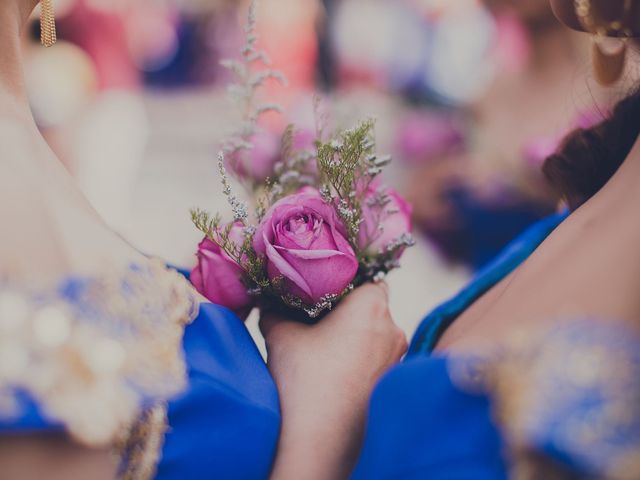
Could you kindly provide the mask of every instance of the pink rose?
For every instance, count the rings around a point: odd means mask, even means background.
[[[271,207],[256,232],[254,239],[254,250],[266,258],[266,268],[270,279],[284,277],[286,290],[308,305],[315,305],[325,295],[341,293],[353,280],[358,270],[358,261],[352,248],[346,239],[345,227],[340,221],[334,208],[323,200],[317,190],[307,187],[299,193],[283,198]]]
[[[212,302],[236,311],[242,310],[250,306],[251,300],[246,287],[241,280],[243,269],[233,260],[214,242],[206,237],[199,245],[197,255],[198,263],[191,273],[190,280],[198,292]],[[229,235],[230,239],[240,245],[244,240],[242,225],[234,224]]]
[[[359,247],[372,254],[378,254],[403,236],[412,233],[412,206],[394,190],[389,188],[378,188],[374,186],[370,186],[362,206],[363,216],[359,234]],[[404,249],[399,249],[397,259],[402,255]],[[386,202],[379,202],[386,197]]]
[[[281,145],[280,138],[274,133],[267,131],[259,131],[252,136],[250,140],[253,148],[233,158],[229,157],[227,167],[236,175],[241,178],[261,182],[273,175],[274,166],[279,158]]]

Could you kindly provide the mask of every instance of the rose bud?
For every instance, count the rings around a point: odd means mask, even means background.
[[[395,242],[412,232],[412,224],[411,220],[412,206],[394,190],[386,187],[380,187],[370,186],[368,190],[362,205],[363,221],[360,226],[359,237],[359,247],[370,254],[376,255],[384,251]],[[399,248],[396,254],[398,260],[402,254],[405,248]]]
[[[250,141],[252,148],[245,152],[227,157],[227,168],[233,172],[237,177],[255,182],[263,182],[267,177],[271,177],[274,172],[274,166],[279,158],[281,145],[279,137],[275,133],[260,130],[251,137]]]
[[[213,303],[226,307],[237,312],[245,310],[251,306],[252,300],[247,291],[247,287],[242,282],[243,269],[225,252],[214,242],[206,237],[199,245],[197,255],[198,263],[191,273],[190,279],[196,290]],[[231,228],[229,235],[230,240],[240,246],[244,243],[243,225],[236,223]]]

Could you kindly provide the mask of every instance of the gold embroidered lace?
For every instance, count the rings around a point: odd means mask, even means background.
[[[133,265],[122,271],[111,273],[100,278],[75,279],[47,292],[37,291],[0,281],[0,416],[4,421],[19,418],[22,412],[18,394],[25,394],[36,402],[46,420],[63,425],[74,439],[89,446],[112,445],[117,436],[128,430],[141,415],[145,407],[166,400],[180,391],[185,385],[186,377],[182,349],[183,327],[196,316],[198,305],[197,298],[189,283],[176,272],[167,269],[162,262],[153,260],[143,265]]]

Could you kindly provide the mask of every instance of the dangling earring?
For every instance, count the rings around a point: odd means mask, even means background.
[[[617,82],[621,77],[624,71],[626,62],[627,44],[626,39],[621,39],[601,37],[595,36],[592,49],[592,59],[595,77],[599,84],[605,86],[609,86]]]
[[[574,0],[574,7],[579,20],[585,30],[593,34],[592,60],[596,81],[603,86],[610,86],[619,80],[624,72],[626,62],[627,46],[627,39],[632,36],[632,32],[624,26],[624,21],[632,12],[632,5],[631,0],[624,0],[622,16],[620,20],[612,21],[598,21],[592,7],[591,0]],[[613,34],[619,38],[609,38]]]
[[[41,43],[46,47],[51,47],[57,42],[57,37],[54,10],[52,0],[41,0],[41,19],[40,17],[41,25]]]

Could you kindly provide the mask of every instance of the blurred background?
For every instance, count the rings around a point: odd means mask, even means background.
[[[391,275],[392,307],[397,321],[410,335],[423,315],[459,288],[527,226],[563,206],[547,187],[539,168],[568,130],[597,121],[610,105],[591,78],[587,36],[571,33],[556,22],[545,0],[261,0],[258,19],[259,45],[289,80],[286,88],[274,82],[267,85],[263,94],[285,108],[284,115],[268,114],[254,143],[255,168],[268,168],[277,161],[279,138],[287,123],[294,122],[302,132],[314,130],[314,110],[321,109],[331,128],[344,128],[367,116],[377,119],[378,150],[395,156],[387,180],[414,204],[416,246],[403,257],[403,268]],[[59,43],[50,50],[38,46],[38,21],[25,41],[29,56],[27,72],[32,107],[47,139],[105,220],[141,251],[190,267],[200,235],[190,222],[189,208],[196,206],[212,211],[226,210],[215,163],[220,142],[237,127],[241,115],[225,93],[231,76],[219,63],[224,58],[240,58],[248,2],[237,0],[57,0]],[[320,107],[314,107],[313,93],[320,94]]]

